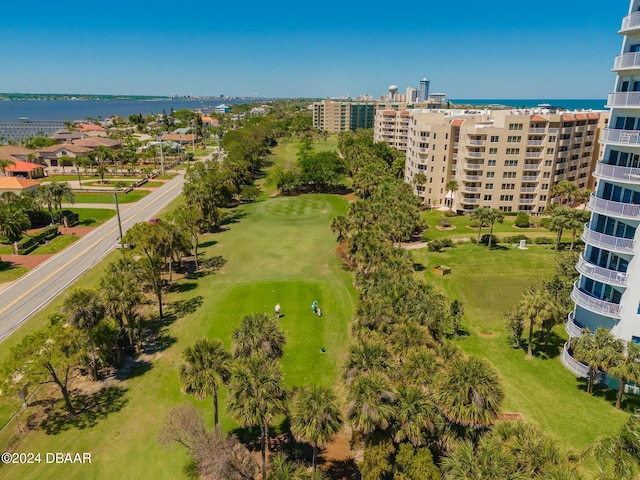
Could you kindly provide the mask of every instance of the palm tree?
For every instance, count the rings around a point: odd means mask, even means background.
[[[571,203],[580,195],[579,186],[574,182],[566,180],[562,180],[559,182],[550,189],[550,196],[554,199],[558,199],[560,204]]]
[[[182,392],[193,394],[197,399],[202,400],[209,395],[213,396],[214,418],[214,426],[218,426],[218,391],[221,383],[227,383],[230,377],[231,356],[226,350],[220,339],[199,339],[191,346],[187,347],[183,353],[184,363],[179,366],[179,374]]]
[[[276,360],[268,360],[255,354],[241,360],[233,372],[229,385],[228,410],[229,414],[244,427],[250,427],[259,426],[261,430],[261,442],[263,479],[266,474],[266,457],[268,452],[269,424],[275,416],[285,412],[287,393],[282,383],[282,371]]]
[[[394,410],[393,403],[395,396],[390,383],[386,376],[376,371],[362,373],[356,376],[349,390],[348,399],[347,416],[354,430],[365,436],[369,435],[376,429],[384,430],[389,427],[393,418]]]
[[[502,223],[504,220],[504,216],[502,212],[497,209],[493,208],[487,212],[486,219],[490,226],[489,238],[488,243],[488,249],[491,250],[492,242],[492,234],[495,222]]]
[[[63,310],[67,314],[69,322],[77,328],[81,330],[86,330],[88,334],[90,342],[91,366],[93,380],[97,380],[98,377],[95,342],[93,336],[93,330],[103,319],[105,315],[105,306],[97,290],[82,287],[78,287],[72,291],[63,303]]]
[[[527,359],[533,359],[533,332],[536,324],[545,324],[550,322],[554,323],[558,318],[562,318],[564,313],[556,300],[551,295],[544,284],[536,284],[526,289],[522,299],[518,304],[516,308],[517,314],[522,318],[529,321],[529,329]]]
[[[233,332],[232,353],[235,358],[245,358],[255,355],[259,355],[266,359],[278,359],[282,357],[285,340],[284,334],[280,328],[277,320],[265,313],[256,313],[244,317],[240,327]]]
[[[594,335],[590,334],[589,330],[585,329],[582,336],[572,339],[572,345],[573,357],[578,361],[587,365],[590,370],[587,387],[587,393],[592,395],[593,386],[597,372],[601,369],[606,370],[612,365],[616,350],[615,343],[615,339],[607,329],[598,328]]]
[[[334,392],[329,388],[318,386],[309,386],[298,390],[294,396],[290,414],[291,428],[292,433],[297,439],[310,442],[313,448],[312,467],[315,474],[318,446],[326,443],[335,434],[339,431],[342,422],[340,412]]]
[[[425,174],[421,172],[419,172],[413,176],[412,180],[414,184],[414,185],[423,187],[423,203],[426,205],[427,198],[425,193],[424,195],[424,186],[427,182],[427,178]]]
[[[46,206],[48,210],[51,220],[52,226],[54,223],[53,208],[55,205],[54,189],[50,186],[53,184],[43,184],[38,186],[36,190],[36,200],[42,205]]]
[[[344,378],[349,386],[360,373],[376,371],[385,374],[392,366],[393,362],[390,354],[385,344],[379,341],[365,340],[359,340],[350,347],[349,354],[344,367]]]
[[[486,207],[480,207],[473,210],[470,215],[470,219],[478,223],[478,228],[477,245],[480,245],[481,235],[481,230],[485,222],[487,222],[490,209]]]
[[[622,396],[626,385],[629,381],[635,384],[640,384],[640,345],[633,342],[627,342],[625,351],[625,345],[619,340],[615,340],[612,345],[613,355],[612,363],[608,366],[607,373],[618,380],[618,388],[616,402],[616,409],[621,409]]]
[[[436,407],[428,398],[421,389],[415,386],[407,385],[409,386],[401,385],[397,390],[396,399],[394,403],[394,442],[399,443],[407,440],[416,447],[424,445],[425,441],[425,433],[431,431],[435,431],[435,419],[438,418],[438,412]]]
[[[572,220],[573,222],[572,210],[566,207],[556,205],[552,205],[546,209],[546,213],[551,216],[551,221],[549,226],[550,230],[557,232],[556,241],[556,250],[560,249],[562,235],[565,228],[573,228]]]
[[[581,229],[589,219],[590,216],[590,212],[586,210],[572,209],[568,212],[568,220],[565,228],[570,228],[572,232],[572,237],[571,242],[570,251],[573,251],[577,234],[578,229]]]
[[[0,205],[0,232],[5,238],[11,242],[19,241],[23,234],[31,225],[29,217],[25,211],[18,204],[6,204],[4,205]]]
[[[51,195],[53,198],[53,203],[58,209],[60,216],[62,212],[62,202],[65,201],[69,203],[75,203],[75,195],[73,189],[65,182],[54,182],[48,185],[51,190]]]
[[[473,357],[467,358],[458,358],[453,361],[437,381],[436,386],[435,399],[437,404],[445,416],[453,423],[476,430],[488,427],[495,421],[500,410],[501,403],[504,398],[504,393],[496,371],[486,360]]]
[[[445,186],[445,190],[448,194],[450,192],[452,196],[451,195],[450,211],[453,212],[453,208],[455,196],[456,192],[458,192],[459,188],[458,182],[455,180],[449,180]]]
[[[6,171],[7,167],[8,167],[14,163],[8,160],[9,159],[0,158],[0,169],[2,172],[4,177],[5,175],[6,177]]]

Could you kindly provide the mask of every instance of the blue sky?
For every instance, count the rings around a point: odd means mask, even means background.
[[[148,95],[188,94],[197,95],[252,95],[284,97],[321,97],[384,93],[389,84],[397,84],[401,93],[425,76],[431,80],[431,91],[446,92],[451,99],[566,98],[604,98],[613,88],[615,76],[610,70],[623,38],[616,34],[629,7],[628,0],[587,2],[575,0],[538,0],[534,2],[449,0],[413,2],[344,1],[330,0],[312,3],[280,1],[174,2],[126,1],[70,3],[35,0],[4,4],[0,16],[0,92],[133,94]]]

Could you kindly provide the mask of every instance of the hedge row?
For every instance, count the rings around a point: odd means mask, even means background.
[[[46,240],[50,240],[58,235],[58,226],[50,226],[42,231],[32,235],[28,236],[17,242],[18,254],[25,255],[31,252]]]

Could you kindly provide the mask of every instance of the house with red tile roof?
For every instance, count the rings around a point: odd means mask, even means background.
[[[0,177],[0,193],[9,192],[14,193],[18,195],[24,191],[36,192],[35,190],[39,184],[39,182],[33,180],[16,177]]]
[[[16,162],[5,168],[6,175],[9,176],[26,178],[30,179],[41,178],[45,176],[44,171],[44,167],[41,165],[28,162],[20,161]]]

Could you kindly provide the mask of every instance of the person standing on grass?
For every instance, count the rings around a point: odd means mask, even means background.
[[[274,315],[278,318],[280,317],[280,313],[281,307],[279,303],[277,303],[274,308]]]

